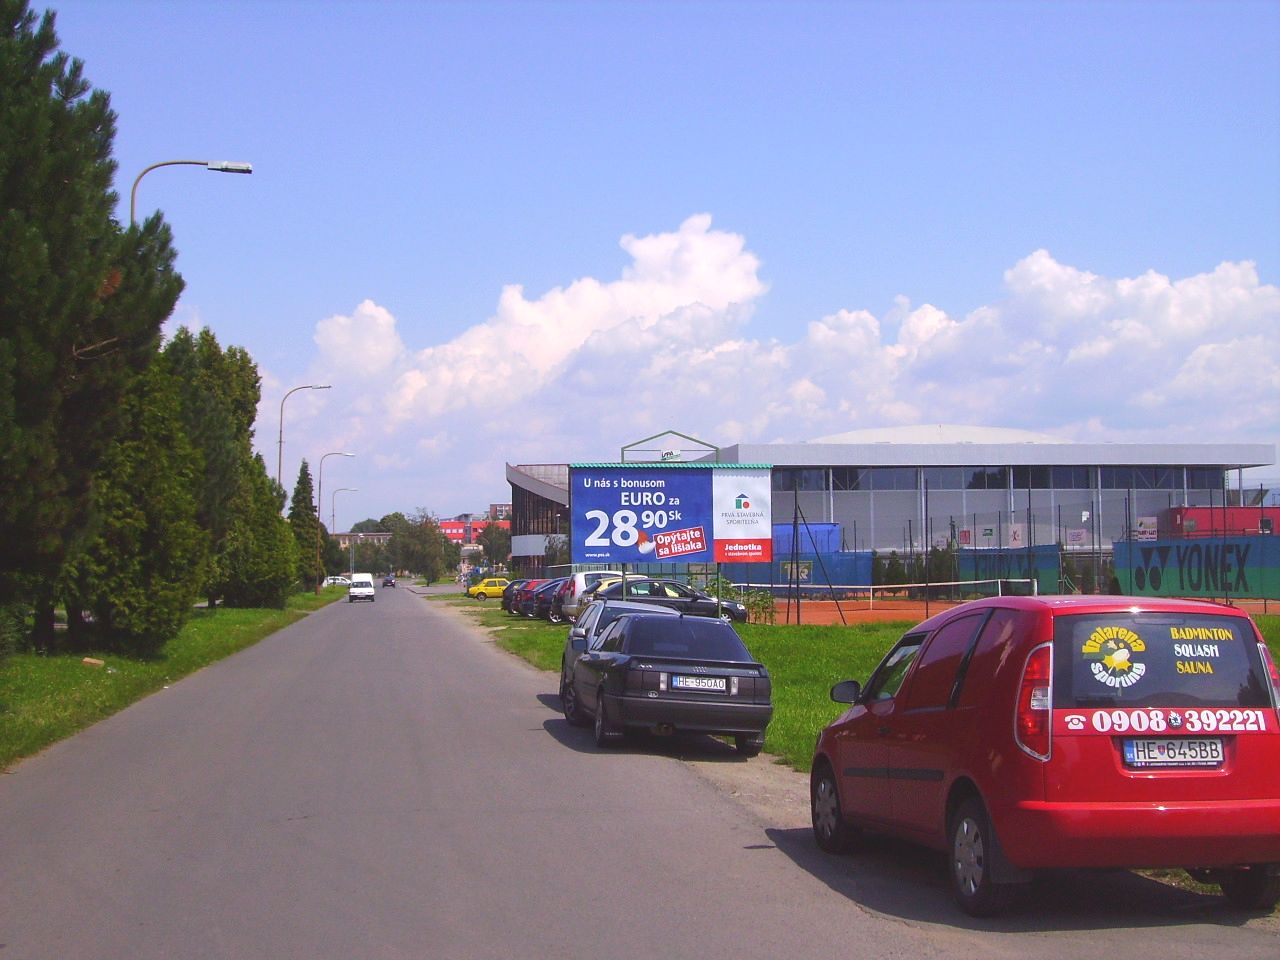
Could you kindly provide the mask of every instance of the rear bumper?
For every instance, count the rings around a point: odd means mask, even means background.
[[[997,836],[1009,861],[1023,868],[1093,867],[1211,867],[1280,862],[1280,799],[1165,803],[1053,803],[1024,801],[994,815]]]
[[[611,718],[625,726],[651,728],[669,725],[680,731],[726,734],[762,735],[770,722],[773,711],[772,705],[726,700],[682,700],[670,698],[622,697],[606,694],[606,706]]]

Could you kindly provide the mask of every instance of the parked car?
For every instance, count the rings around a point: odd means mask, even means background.
[[[501,606],[502,610],[509,613],[513,613],[512,606],[515,593],[528,581],[524,579],[511,580],[503,590],[501,596]]]
[[[621,577],[621,572],[605,570],[606,571],[588,571],[575,573],[568,579],[561,604],[565,619],[576,620],[580,612],[590,600],[583,600],[584,595],[591,586],[607,579],[617,579]]]
[[[383,577],[382,584],[383,587],[396,587],[396,579],[394,575],[390,574]]]
[[[351,581],[347,577],[335,575],[326,577],[323,585],[327,586],[339,585],[344,586],[349,586]]]
[[[592,583],[588,583],[579,594],[580,609],[584,608],[588,603],[597,598],[598,591],[604,588],[620,582],[622,578],[621,574],[611,574]],[[625,576],[629,583],[649,579],[648,575],[640,574],[629,574]]]
[[[765,667],[754,660],[730,623],[719,619],[681,615],[675,617],[648,612],[623,614],[603,629],[596,646],[575,659],[562,702],[567,721],[584,726],[588,714],[594,718],[595,741],[602,747],[618,742],[628,729],[642,728],[663,735],[682,731],[731,736],[740,755],[756,756],[763,747],[765,731],[772,716],[771,680]]]
[[[675,611],[665,607],[621,601],[595,600],[586,606],[569,630],[561,660],[559,695],[564,706],[566,698],[566,692],[577,659],[588,650],[597,647],[601,632],[617,618],[626,614],[637,614],[679,616]]]
[[[698,616],[718,616],[738,622],[746,622],[749,612],[744,604],[729,600],[721,600],[678,581],[661,579],[641,579],[634,581],[628,580],[625,586],[621,580],[598,587],[594,593],[594,597],[652,603],[670,607],[679,611]]]
[[[467,595],[482,601],[492,597],[501,596],[503,591],[511,581],[503,577],[493,577],[484,579],[467,589]]]
[[[509,612],[514,615],[525,616],[532,616],[533,595],[536,590],[547,582],[546,578],[528,580],[513,593],[512,600]]]
[[[1005,908],[1036,869],[1182,867],[1202,881],[1218,883],[1228,899],[1246,909],[1271,910],[1280,897],[1280,674],[1251,619],[1234,608],[1203,602],[1112,596],[990,598],[955,607],[911,629],[887,654],[864,685],[846,680],[832,688],[832,700],[851,705],[817,740],[811,775],[812,824],[817,844],[829,853],[846,849],[863,829],[904,837],[948,852],[953,896],[966,913],[988,916]]]
[[[529,616],[539,619],[546,619],[552,622],[559,623],[562,618],[558,615],[553,619],[555,597],[565,582],[564,578],[558,578],[546,582],[534,592]]]
[[[368,600],[372,602],[376,600],[376,593],[374,587],[372,573],[355,573],[351,576],[348,591],[348,602],[354,602],[358,600]]]

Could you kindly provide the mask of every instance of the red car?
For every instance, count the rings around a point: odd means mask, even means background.
[[[817,742],[811,776],[812,821],[817,844],[829,853],[848,849],[862,829],[896,835],[948,852],[953,895],[967,913],[986,916],[1005,909],[1035,869],[1181,867],[1201,881],[1218,883],[1232,903],[1250,910],[1271,910],[1280,898],[1280,676],[1254,623],[1237,608],[1153,597],[996,597],[952,608],[909,631],[876,668],[865,687],[848,680],[833,687],[832,699],[852,706],[822,732]]]

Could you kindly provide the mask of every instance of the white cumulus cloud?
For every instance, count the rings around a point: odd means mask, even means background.
[[[1225,263],[1198,275],[1175,279],[1151,270],[1139,276],[1108,278],[1035,251],[1005,271],[1005,296],[963,316],[900,296],[890,314],[881,318],[855,305],[834,305],[830,313],[764,339],[745,336],[746,322],[768,288],[744,236],[714,228],[708,215],[695,215],[670,232],[620,239],[629,260],[614,279],[583,277],[533,297],[517,284],[502,289],[494,314],[448,342],[412,344],[386,309],[367,299],[349,316],[332,316],[316,324],[317,369],[339,381],[349,384],[343,409],[326,423],[327,442],[378,447],[380,467],[416,484],[413,505],[455,503],[471,492],[455,489],[462,466],[476,497],[504,495],[502,463],[613,459],[621,445],[671,428],[716,443],[805,439],[865,427],[941,422],[1021,427],[1078,439],[1275,441],[1280,430],[1280,368],[1273,349],[1280,322],[1280,288],[1261,282],[1254,263]]]

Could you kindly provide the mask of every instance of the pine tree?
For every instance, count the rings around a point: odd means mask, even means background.
[[[199,523],[209,536],[211,558],[208,580],[204,590],[212,604],[219,598],[217,584],[224,581],[227,541],[234,519],[234,508],[241,485],[253,469],[253,425],[260,392],[260,380],[255,363],[244,350],[232,346],[223,351],[213,333],[206,327],[198,336],[183,328],[165,345],[164,354],[171,365],[179,385],[182,418],[197,461],[196,490]]]
[[[92,641],[135,655],[152,655],[179,630],[189,616],[202,579],[208,541],[197,524],[193,485],[193,455],[180,421],[175,386],[164,364],[159,362],[137,378],[121,406],[125,427],[106,455],[94,483],[93,503],[95,522],[88,544],[65,569],[63,594],[69,611],[90,610],[94,618]]]
[[[170,234],[158,215],[124,232],[113,219],[115,162],[111,158],[115,121],[106,93],[91,89],[80,62],[59,51],[51,12],[38,21],[25,0],[0,0],[0,269],[0,602],[21,595],[35,603],[45,640],[52,636],[52,593],[61,570],[85,534],[90,520],[92,478],[119,429],[121,403],[129,383],[154,357],[160,326],[175,304],[183,283],[174,269]]]
[[[215,588],[228,607],[283,607],[297,577],[298,549],[288,523],[281,515],[281,499],[278,495],[278,486],[268,474],[262,458],[256,455],[242,477],[232,504],[232,519],[223,552],[222,580]]]
[[[319,582],[319,570],[316,557],[318,541],[316,509],[314,503],[314,492],[308,462],[304,459],[301,464],[298,477],[291,499],[288,520],[298,547],[298,574],[303,584],[310,587]]]

